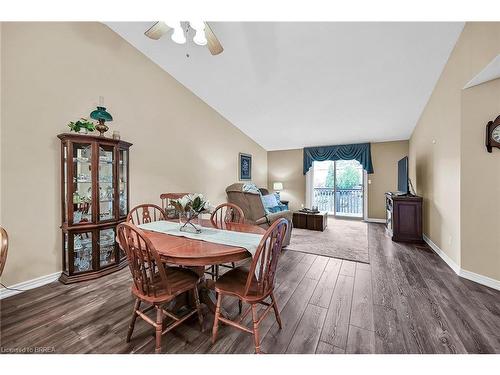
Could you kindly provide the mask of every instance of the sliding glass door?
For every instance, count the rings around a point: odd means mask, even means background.
[[[320,211],[327,211],[330,215],[349,217],[363,218],[364,198],[363,169],[359,162],[355,160],[341,160],[339,161],[334,161],[314,162],[312,170],[312,189],[309,189],[311,196],[310,198],[311,206],[317,206]]]

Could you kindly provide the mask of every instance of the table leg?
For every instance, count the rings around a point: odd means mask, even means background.
[[[214,280],[210,280],[205,277],[205,267],[188,267],[200,276],[201,280],[199,289],[200,301],[213,313],[215,313],[217,299],[215,291],[215,284]],[[220,312],[222,316],[227,317],[229,316],[226,310],[222,306]]]

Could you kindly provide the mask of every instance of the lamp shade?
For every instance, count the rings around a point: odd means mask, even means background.
[[[91,118],[97,120],[112,121],[113,119],[110,113],[107,112],[105,107],[100,107],[98,106],[96,110],[92,111],[90,115]]]
[[[274,182],[273,185],[273,190],[279,191],[283,190],[283,184],[280,182]]]

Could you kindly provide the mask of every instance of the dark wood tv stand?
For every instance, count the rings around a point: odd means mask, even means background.
[[[422,205],[423,201],[422,197],[411,195],[397,195],[397,194],[389,192],[385,194],[386,204],[386,227],[393,241],[402,242],[411,242],[418,243],[423,242],[422,231]]]

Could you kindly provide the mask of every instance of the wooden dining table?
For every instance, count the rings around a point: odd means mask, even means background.
[[[146,230],[143,230],[146,236],[152,243],[163,261],[168,264],[172,264],[191,268],[194,271],[201,277],[200,290],[200,300],[213,312],[215,311],[216,301],[214,287],[214,282],[205,278],[205,267],[209,266],[241,261],[246,259],[251,258],[251,254],[243,247],[233,246],[215,243]],[[264,234],[265,230],[259,226],[250,224],[227,223],[217,226],[209,220],[201,218],[200,223],[202,227],[206,227],[232,231],[245,233]]]

